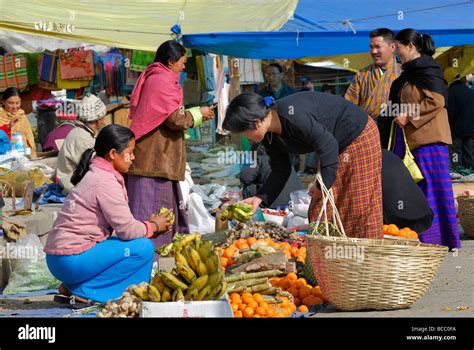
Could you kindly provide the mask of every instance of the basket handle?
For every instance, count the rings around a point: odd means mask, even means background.
[[[328,190],[324,183],[320,171],[316,175],[315,179],[320,186],[322,194],[323,205],[319,214],[316,223],[316,228],[320,224],[323,213],[324,213],[324,219],[326,231],[326,236],[329,236],[329,227],[328,223],[327,212],[328,202],[330,203],[333,209],[333,221],[336,227],[340,230],[344,237],[346,237],[345,231],[338,211],[335,204],[334,195],[332,189]]]

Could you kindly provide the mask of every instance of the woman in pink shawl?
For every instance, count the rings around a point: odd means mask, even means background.
[[[162,207],[173,209],[176,219],[171,233],[154,239],[155,248],[171,241],[175,232],[189,233],[187,216],[179,184],[185,177],[186,156],[184,134],[185,129],[200,126],[203,120],[213,119],[214,114],[213,109],[208,107],[196,107],[185,110],[183,104],[183,94],[179,81],[179,76],[185,66],[186,52],[183,46],[172,40],[161,44],[156,53],[154,63],[148,66],[140,76],[132,92],[130,114],[132,122],[130,127],[136,136],[135,160],[129,172],[127,185],[130,207],[134,217],[138,220],[144,220],[152,214],[156,214]]]

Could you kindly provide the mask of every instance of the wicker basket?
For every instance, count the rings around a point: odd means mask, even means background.
[[[474,196],[460,196],[457,198],[458,204],[458,212],[461,225],[466,233],[469,237],[474,238]]]
[[[331,304],[335,305],[338,309],[350,311],[371,309],[378,310],[389,310],[407,308],[424,295],[428,288],[447,252],[448,247],[426,244],[407,240],[383,239],[379,240],[341,237],[307,236],[307,251],[309,255],[313,270],[323,294]]]
[[[407,308],[424,295],[431,283],[448,250],[448,247],[421,243],[417,241],[405,239],[374,239],[350,238],[346,237],[331,194],[320,181],[321,188],[328,196],[338,223],[344,236],[340,237],[329,236],[329,230],[326,235],[306,236],[307,249],[314,274],[318,281],[323,294],[328,301],[339,309],[347,311],[364,310],[390,310]],[[323,210],[327,205],[327,199],[323,204]]]

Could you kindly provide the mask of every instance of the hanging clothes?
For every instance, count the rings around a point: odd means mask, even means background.
[[[264,79],[262,69],[261,60],[253,59],[239,59],[240,82],[242,85],[257,84],[263,83]]]

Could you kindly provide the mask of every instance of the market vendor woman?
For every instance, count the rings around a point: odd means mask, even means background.
[[[360,108],[338,96],[316,92],[300,92],[276,101],[269,97],[264,98],[254,93],[244,93],[236,97],[228,107],[223,125],[224,129],[234,133],[241,133],[252,141],[263,143],[270,158],[272,172],[265,184],[261,187],[256,196],[243,201],[252,204],[255,210],[261,204],[268,206],[279,195],[291,172],[289,153],[303,154],[316,152],[320,160],[320,170],[324,184],[333,189],[337,207],[340,213],[347,236],[367,238],[382,238],[383,213],[382,207],[381,166],[381,149],[378,129],[374,121]],[[316,220],[322,205],[320,190],[313,185],[311,191],[313,197],[309,211],[310,222]]]
[[[62,294],[75,296],[78,301],[85,299],[102,302],[120,297],[128,286],[149,281],[153,262],[154,250],[151,238],[170,231],[171,225],[167,217],[152,215],[145,221],[139,221],[133,217],[128,205],[128,198],[122,173],[126,173],[132,163],[135,144],[134,134],[128,128],[118,125],[108,125],[98,133],[94,148],[84,152],[71,180],[75,186],[68,196],[51,230],[44,250],[47,255],[47,264],[52,274],[63,283],[59,290]],[[95,150],[96,156],[92,158]]]

